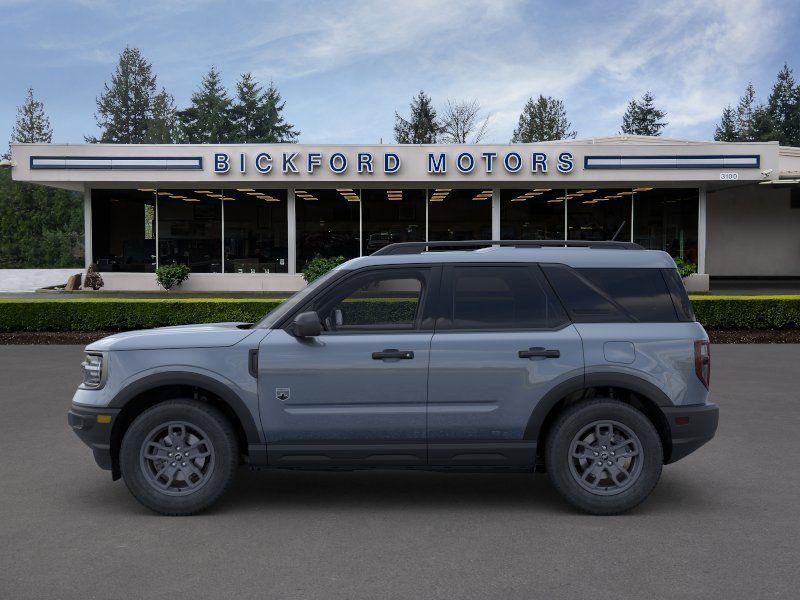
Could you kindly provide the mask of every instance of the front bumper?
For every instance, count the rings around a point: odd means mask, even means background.
[[[671,436],[671,452],[666,463],[673,463],[693,452],[713,438],[717,429],[719,416],[718,406],[712,403],[701,405],[664,408],[663,411],[669,425]]]
[[[112,470],[111,443],[111,435],[114,423],[120,411],[119,409],[95,408],[80,406],[73,404],[67,415],[69,425],[80,439],[91,448],[96,462],[102,469]]]

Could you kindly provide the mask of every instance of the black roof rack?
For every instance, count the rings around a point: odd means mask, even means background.
[[[376,251],[371,255],[386,255],[419,254],[432,249],[448,249],[479,248],[491,246],[528,248],[565,247],[576,247],[602,249],[637,250],[645,250],[641,245],[631,242],[614,241],[554,240],[466,240],[459,241],[402,242],[390,244]]]

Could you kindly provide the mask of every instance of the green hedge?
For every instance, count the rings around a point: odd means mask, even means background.
[[[255,322],[259,320],[282,301],[273,299],[132,299],[0,300],[0,331],[120,331],[165,326],[228,321]]]
[[[690,297],[697,318],[707,329],[787,329],[800,328],[800,296],[725,296],[706,295]]]
[[[37,300],[0,299],[0,331],[118,331],[184,324],[233,321],[253,322],[259,320],[282,301],[275,299],[225,299],[213,298],[185,299],[118,299],[92,298],[88,299]],[[691,297],[698,320],[709,329],[785,329],[800,328],[800,296],[721,296],[707,295]],[[405,320],[415,309],[414,303],[395,300],[387,302],[364,303],[347,307],[347,322],[358,322],[368,318],[364,311],[380,310],[388,320]]]

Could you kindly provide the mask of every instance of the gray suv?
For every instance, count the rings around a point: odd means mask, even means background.
[[[710,355],[707,334],[696,319],[671,256],[618,242],[474,241],[391,244],[369,256],[351,260],[313,282],[255,323],[224,323],[163,328],[112,335],[86,347],[83,382],[75,394],[67,420],[79,437],[91,447],[97,464],[123,480],[138,501],[160,514],[187,515],[209,507],[227,490],[240,464],[272,469],[335,469],[394,468],[450,471],[547,472],[557,490],[574,507],[593,514],[617,514],[640,504],[656,486],[663,465],[683,458],[714,437],[719,411],[709,400]]]

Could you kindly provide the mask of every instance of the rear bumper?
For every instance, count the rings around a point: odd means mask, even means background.
[[[119,409],[95,408],[80,406],[73,404],[67,415],[68,424],[80,439],[91,448],[96,462],[103,469],[112,471],[112,462],[110,444],[113,425],[120,411]]]
[[[719,416],[718,406],[712,403],[702,405],[665,408],[663,410],[671,432],[671,452],[666,463],[673,463],[693,452],[713,438],[717,429]]]

